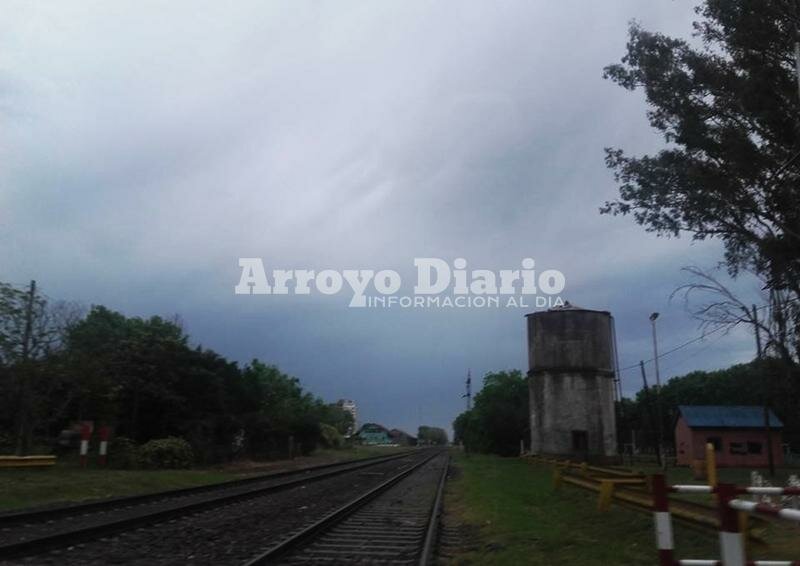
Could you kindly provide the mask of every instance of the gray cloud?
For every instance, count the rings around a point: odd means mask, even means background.
[[[602,67],[623,55],[627,22],[636,17],[647,27],[687,36],[692,15],[690,2],[626,2],[398,3],[238,3],[233,6],[169,3],[39,5],[3,2],[0,32],[0,279],[18,282],[35,277],[52,296],[103,303],[131,314],[180,313],[197,341],[243,361],[256,356],[280,364],[325,398],[354,397],[366,418],[414,429],[420,419],[446,426],[461,407],[460,390],[467,366],[477,375],[493,369],[525,366],[522,311],[353,311],[339,298],[282,301],[232,296],[240,256],[264,257],[270,267],[396,269],[408,274],[415,256],[466,257],[472,267],[512,268],[525,256],[566,273],[571,301],[615,312],[624,366],[650,356],[647,313],[662,310],[665,348],[698,334],[694,323],[666,297],[681,280],[681,264],[713,265],[721,253],[718,244],[656,239],[626,219],[602,217],[596,208],[617,191],[603,164],[602,147],[614,144],[637,152],[651,151],[661,144],[647,127],[641,94],[630,94],[601,79]],[[747,335],[736,335],[680,352],[695,357],[675,364],[675,372],[726,365],[751,356]],[[624,382],[628,394],[639,387],[636,374]]]

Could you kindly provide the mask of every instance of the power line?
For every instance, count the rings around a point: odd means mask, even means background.
[[[667,370],[672,371],[677,367],[679,367],[687,361],[697,356],[706,351],[713,346],[716,345],[719,340],[725,336],[721,335],[715,338],[705,345],[694,352],[684,357],[677,362],[673,362],[667,366]]]
[[[704,333],[673,348],[661,353],[656,357],[659,359],[692,344],[702,340],[711,335],[722,330],[730,327],[727,325],[721,325],[714,329]],[[619,372],[627,371],[632,369],[639,368],[640,363],[635,363],[620,369]],[[772,307],[773,305],[769,304],[766,304],[756,307],[756,310],[760,310]],[[784,304],[800,301],[800,298],[795,298],[784,301]],[[643,362],[647,364],[652,362],[657,358],[653,357]]]
[[[725,328],[724,326],[720,326],[699,336],[685,342],[677,346],[658,355],[658,359],[664,358],[663,357],[701,340]],[[638,368],[640,364],[636,363],[620,369],[620,372],[629,370],[634,368]],[[645,363],[651,363],[657,358],[653,357],[645,361]]]

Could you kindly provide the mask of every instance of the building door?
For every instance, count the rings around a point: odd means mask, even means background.
[[[588,432],[585,430],[572,430],[572,449],[573,453],[583,455],[588,453]]]

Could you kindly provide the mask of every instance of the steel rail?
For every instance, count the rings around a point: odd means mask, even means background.
[[[168,499],[233,488],[278,478],[301,474],[305,474],[340,466],[347,466],[361,463],[385,461],[403,457],[414,452],[414,450],[408,450],[396,454],[335,462],[255,475],[250,477],[185,488],[166,490],[137,495],[104,498],[82,502],[51,507],[45,506],[8,512],[0,514],[0,527],[6,527],[10,523],[28,523],[38,521],[48,521],[56,518],[87,513],[91,511],[103,511],[132,506]]]
[[[419,562],[419,566],[427,566],[433,563],[434,553],[436,545],[440,515],[444,489],[449,467],[449,457],[448,457],[443,469],[432,508],[424,542]]]
[[[289,480],[232,494],[222,494],[215,498],[189,502],[176,506],[104,522],[99,524],[73,528],[47,535],[9,543],[0,544],[0,560],[42,553],[47,551],[96,539],[139,527],[168,520],[215,507],[219,507],[297,486],[391,461],[413,455],[416,451],[407,451],[401,454],[375,459],[353,461],[354,465],[289,479]]]
[[[365,505],[378,497],[392,487],[435,458],[442,455],[443,451],[437,451],[430,456],[425,458],[354,499],[331,512],[322,518],[246,562],[244,566],[254,566],[274,563],[288,553],[344,520]]]

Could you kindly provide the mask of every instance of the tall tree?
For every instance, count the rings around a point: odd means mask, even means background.
[[[482,389],[475,396],[473,408],[459,416],[453,424],[456,442],[462,442],[468,450],[473,451],[496,453],[502,455],[518,455],[520,442],[530,438],[528,387],[526,379],[519,370],[488,373],[484,378]]]
[[[27,288],[19,288],[0,281],[0,371],[3,378],[0,388],[4,399],[8,404],[9,414],[13,413],[17,455],[27,454],[31,446],[35,427],[47,414],[55,411],[61,405],[53,406],[49,397],[61,383],[58,353],[62,348],[66,331],[80,316],[80,309],[74,305],[63,303],[52,303],[40,292],[33,281]]]
[[[446,431],[439,427],[435,427],[424,425],[418,426],[418,433],[417,438],[420,445],[446,445],[448,441],[448,437]]]
[[[762,293],[761,300],[764,304],[759,307],[747,302],[724,283],[712,272],[693,266],[681,269],[693,278],[690,282],[679,287],[672,293],[671,298],[678,294],[683,294],[685,306],[689,313],[700,322],[704,332],[728,331],[737,325],[744,324],[752,328],[758,344],[758,356],[763,352],[768,356],[779,358],[788,367],[795,366],[799,351],[800,329],[795,327],[799,321],[792,317],[794,306],[788,298],[791,294],[788,290],[772,290]],[[765,290],[769,285],[762,280]]]
[[[800,107],[795,52],[800,15],[795,0],[706,0],[696,11],[700,19],[694,25],[696,41],[691,42],[647,31],[635,23],[630,26],[627,51],[621,63],[605,67],[605,76],[628,90],[643,89],[649,106],[648,115],[651,126],[663,135],[667,146],[654,155],[631,157],[620,149],[606,148],[606,161],[619,184],[620,199],[604,203],[601,213],[632,215],[639,224],[660,235],[691,234],[694,239],[719,238],[725,243],[727,267],[732,275],[747,267],[766,279],[771,289],[789,291],[793,306],[791,317],[800,317],[797,301],[800,297]]]

